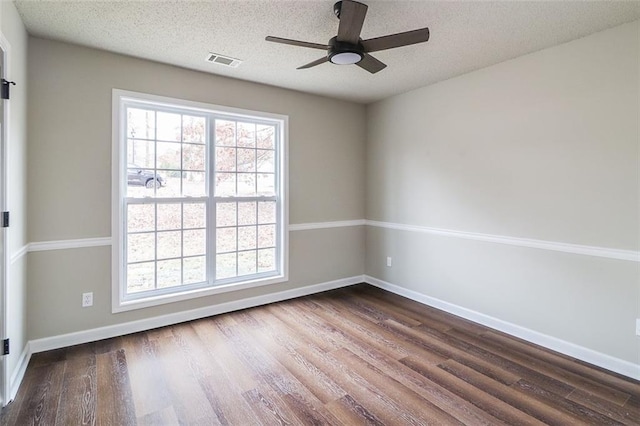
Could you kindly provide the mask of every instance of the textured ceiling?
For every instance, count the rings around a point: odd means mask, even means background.
[[[362,1],[369,6],[361,37],[365,39],[428,26],[431,33],[430,42],[376,53],[375,57],[387,64],[387,68],[373,75],[356,66],[339,66],[327,63],[310,69],[298,70],[294,68],[322,57],[323,51],[265,42],[265,36],[270,35],[325,44],[337,33],[338,20],[333,13],[333,1],[282,1],[278,0],[212,1],[36,1],[16,0],[15,4],[29,33],[35,36],[83,45],[211,73],[364,103],[371,102],[574,39],[640,18],[640,2],[636,1],[540,1],[467,2],[445,1]],[[230,68],[204,61],[209,51],[244,60],[238,68]]]

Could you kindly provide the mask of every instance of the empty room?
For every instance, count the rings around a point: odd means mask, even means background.
[[[2,218],[0,245],[0,425],[272,425],[276,424],[393,425],[640,424],[640,1],[449,1],[191,0],[73,1],[7,0],[0,1],[0,199]]]

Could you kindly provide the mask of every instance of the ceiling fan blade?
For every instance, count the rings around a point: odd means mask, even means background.
[[[386,67],[386,64],[378,60],[372,56],[364,52],[363,59],[356,64],[362,68],[373,74],[377,73]]]
[[[415,44],[428,41],[429,37],[429,28],[423,28],[416,30],[390,35],[364,40],[361,43],[366,53],[367,52],[373,52],[409,45]]]
[[[267,41],[303,47],[319,49],[323,50],[327,50],[330,46],[326,45],[301,41],[282,38],[278,37],[268,36],[264,39]]]
[[[342,0],[341,5],[337,41],[357,44],[360,38],[360,35],[368,7],[367,5],[351,0]]]
[[[319,65],[328,61],[328,56],[327,58],[326,56],[319,59],[299,67],[296,69],[305,69],[313,67]]]

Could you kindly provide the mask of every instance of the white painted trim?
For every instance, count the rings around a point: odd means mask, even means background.
[[[123,175],[126,163],[123,146],[125,131],[124,126],[126,121],[125,116],[125,108],[121,108],[121,98],[127,92],[121,92],[117,89],[113,89],[112,94],[112,179],[111,230],[112,234],[111,257],[111,298],[112,310],[120,304],[121,283],[124,283],[124,268],[121,267],[122,250],[125,249],[124,244],[124,232],[120,232],[124,224],[123,219],[125,215],[123,194],[126,194],[126,189],[120,177]]]
[[[18,261],[21,258],[26,255],[29,250],[29,244],[27,244],[23,246],[10,256],[10,262],[12,265]]]
[[[69,240],[61,240],[53,241],[35,242],[29,243],[28,251],[30,252],[54,250],[81,248],[87,247],[110,246],[112,243],[112,237],[98,237],[96,238],[77,239]]]
[[[0,129],[2,133],[0,145],[0,211],[10,211],[11,206],[8,205],[9,191],[14,189],[8,184],[10,157],[10,146],[9,142],[12,134],[10,130],[11,118],[11,102],[5,102],[3,106],[2,128]],[[12,228],[7,228],[0,231],[1,247],[2,255],[0,261],[0,339],[9,338],[8,334],[9,330],[8,324],[10,320],[8,313],[9,302],[11,295],[9,291],[9,285],[11,274],[11,264],[8,251],[8,235]],[[0,46],[4,68],[0,77],[12,81],[12,61],[11,46],[4,33],[0,31]],[[8,357],[4,357],[0,364],[1,371],[0,380],[0,396],[3,408],[10,400]],[[23,82],[26,88],[27,81]]]
[[[12,257],[12,263],[24,254],[23,251],[30,252],[91,247],[106,246],[110,246],[113,242],[112,237],[98,237],[94,238],[77,239],[50,241],[34,242],[28,244],[17,252]],[[365,219],[359,220],[339,221],[312,223],[293,224],[288,226],[288,231],[300,231],[318,229],[326,229],[340,227],[360,226],[365,225]]]
[[[636,251],[607,248],[541,240],[512,237],[435,228],[378,221],[366,220],[366,225],[383,228],[406,231],[423,233],[451,237],[488,242],[555,251],[621,260],[640,262],[640,252]]]
[[[112,299],[112,313],[117,313],[171,303],[224,293],[280,283],[287,281],[287,278],[283,274],[275,276],[241,282],[229,283],[230,284],[208,286],[176,293],[170,293],[146,297],[141,299],[135,299],[122,301],[118,303]]]
[[[366,275],[363,280],[367,283],[418,302],[444,311],[530,342],[620,374],[627,376],[636,380],[640,380],[640,365],[589,349],[512,323],[438,299],[390,283],[370,276]]]
[[[129,101],[130,100],[139,103],[144,103],[164,106],[169,108],[173,108],[177,105],[185,109],[190,109],[202,113],[211,113],[232,115],[244,118],[255,119],[284,120],[288,119],[287,115],[261,111],[226,106],[171,97],[163,96],[140,92],[114,88],[112,91],[112,97]]]
[[[549,241],[468,232],[376,221],[360,219],[355,220],[292,224],[287,227],[290,232],[343,227],[361,226],[365,225],[383,228],[451,237],[495,243],[576,254],[630,261],[640,262],[640,252],[636,251],[573,244]],[[24,255],[25,248],[29,252],[103,246],[112,245],[112,237],[98,237],[94,238],[37,242],[30,243],[11,256],[11,263],[15,262],[18,258]]]
[[[196,309],[180,312],[119,324],[34,340],[29,342],[30,354],[99,340],[152,329],[211,316],[304,296],[351,285],[363,282],[365,278],[361,275],[303,287],[244,299]]]
[[[14,399],[17,394],[20,385],[23,379],[32,354],[29,343],[28,341],[20,355],[17,366],[12,375],[11,374],[10,386],[10,391],[8,402],[10,402]]]
[[[338,221],[313,223],[291,224],[289,226],[289,231],[299,231],[320,229],[324,229],[340,227],[362,226],[366,224],[364,218],[359,220]]]

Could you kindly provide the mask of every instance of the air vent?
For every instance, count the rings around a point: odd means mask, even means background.
[[[222,55],[215,53],[209,52],[205,60],[208,62],[226,66],[234,68],[238,66],[243,62],[241,60]]]

